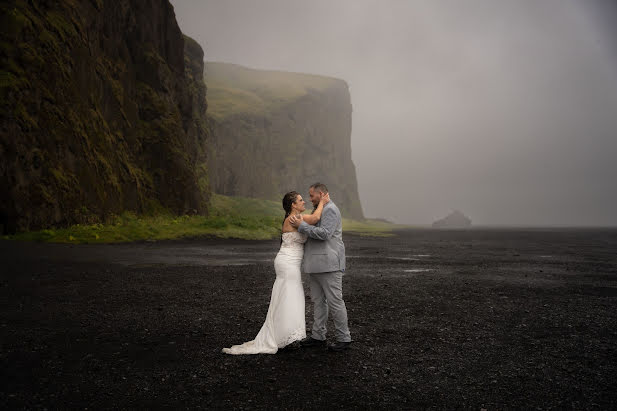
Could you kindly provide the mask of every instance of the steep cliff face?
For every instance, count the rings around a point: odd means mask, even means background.
[[[347,218],[362,219],[363,215],[358,195],[355,168],[351,158],[351,122],[352,108],[347,84],[342,80],[302,74],[255,70],[225,63],[206,63],[206,82],[208,86],[209,116],[211,135],[209,166],[212,190],[220,194],[279,200],[286,191],[296,190],[306,195],[309,185],[318,181],[327,185],[334,200]]]
[[[159,204],[175,212],[205,212],[209,193],[205,164],[206,159],[205,88],[203,81],[203,52],[197,43],[181,34],[172,7],[167,0],[14,1],[1,4],[3,33],[0,48],[2,67],[0,74],[2,108],[0,126],[0,226],[7,232],[74,223],[100,221],[110,214],[127,210],[144,211]]]

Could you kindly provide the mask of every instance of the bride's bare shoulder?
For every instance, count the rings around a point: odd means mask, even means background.
[[[282,231],[282,233],[295,232],[297,232],[297,229],[290,224],[289,221],[290,216],[288,216],[285,220],[283,224]]]

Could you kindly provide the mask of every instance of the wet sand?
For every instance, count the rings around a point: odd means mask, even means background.
[[[349,262],[343,288],[354,342],[348,352],[333,353],[320,349],[288,350],[275,355],[229,357],[220,353],[222,347],[252,339],[265,319],[274,272],[272,264],[279,242],[201,239],[130,244],[73,246],[0,241],[2,262],[1,372],[0,407],[5,408],[327,408],[607,408],[617,407],[617,230],[487,230],[453,231],[412,230],[399,232],[393,239],[344,235]],[[307,327],[311,324],[312,307],[307,297]]]

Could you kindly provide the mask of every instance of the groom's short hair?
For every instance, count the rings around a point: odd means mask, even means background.
[[[318,182],[313,184],[309,187],[315,190],[319,191],[325,194],[326,193],[328,193],[328,190],[325,184],[323,184]]]

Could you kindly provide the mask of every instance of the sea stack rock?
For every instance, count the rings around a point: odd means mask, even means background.
[[[467,228],[471,227],[471,220],[458,210],[456,210],[444,218],[436,221],[432,225],[433,228],[460,229],[463,228]]]

